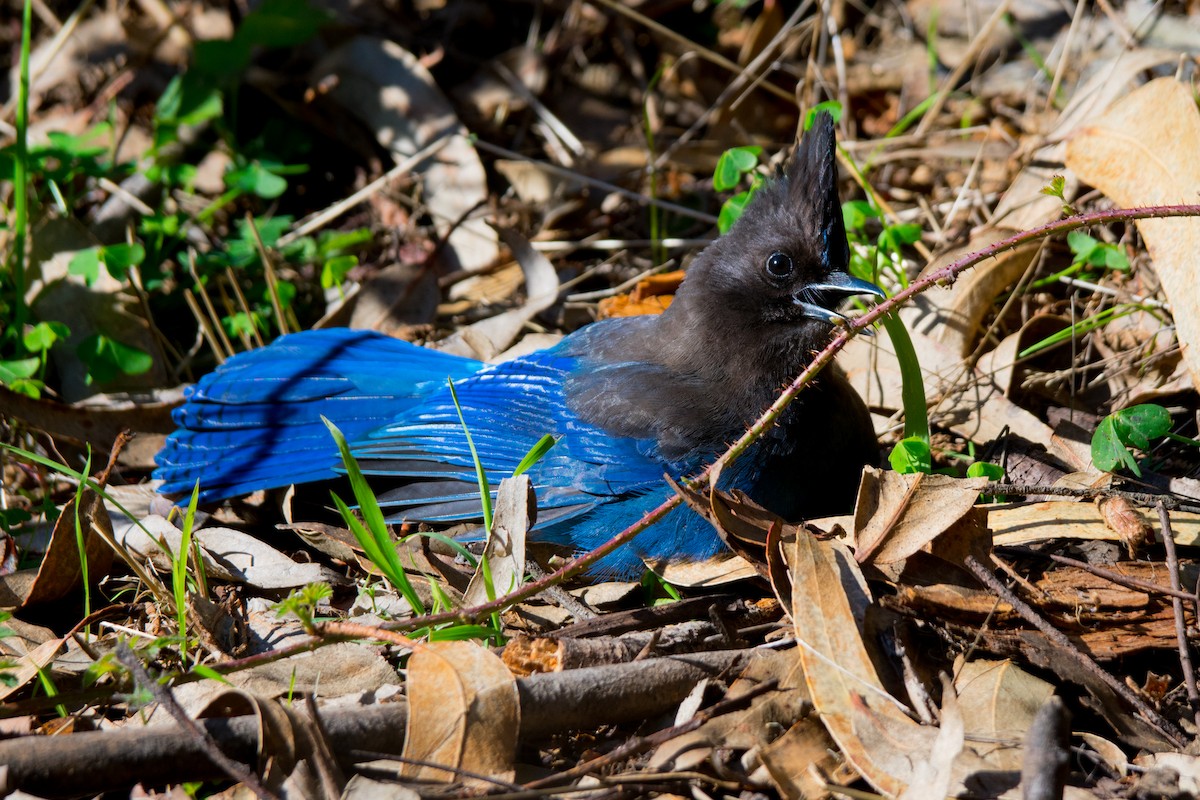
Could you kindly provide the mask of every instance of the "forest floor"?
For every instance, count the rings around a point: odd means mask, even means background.
[[[1195,98],[1200,12],[1190,3],[906,0],[888,4],[641,0],[487,0],[31,3],[5,2],[0,37],[14,67],[0,94],[0,252],[0,615],[0,787],[38,797],[607,797],[1198,797],[1200,701],[1191,649],[1200,639],[1200,468],[1196,380],[1200,375],[1199,222],[1200,118]],[[751,187],[784,163],[813,107],[836,108],[841,191],[854,273],[885,288],[890,319],[836,337],[837,363],[871,408],[885,469],[867,471],[853,513],[799,525],[699,483],[676,487],[738,553],[711,562],[652,564],[641,581],[590,580],[557,552],[522,541],[529,520],[520,483],[502,485],[496,517],[520,545],[488,547],[486,575],[440,537],[409,530],[363,532],[329,511],[326,488],[258,493],[186,516],[155,493],[149,476],[186,387],[237,354],[311,327],[361,327],[490,362],[529,352],[602,317],[661,312],[688,266]],[[22,32],[29,32],[29,92],[21,91]]]

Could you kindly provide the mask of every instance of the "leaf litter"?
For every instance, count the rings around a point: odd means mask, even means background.
[[[521,542],[495,542],[491,577],[435,535],[396,530],[417,603],[442,615],[420,624],[350,535],[294,495],[280,530],[274,499],[259,494],[201,515],[189,554],[167,508],[136,488],[165,429],[163,400],[228,355],[284,330],[349,320],[485,358],[502,357],[603,315],[658,312],[670,302],[672,269],[711,236],[723,196],[712,191],[713,170],[759,146],[768,158],[793,142],[802,104],[836,98],[847,109],[839,141],[866,181],[841,183],[844,199],[872,196],[877,208],[852,234],[861,255],[888,224],[917,223],[920,241],[883,251],[875,264],[896,284],[1072,211],[1194,201],[1200,123],[1191,89],[1200,28],[1187,5],[1102,7],[1073,17],[1056,4],[927,3],[793,13],[792,4],[573,3],[526,6],[435,0],[398,8],[269,0],[250,7],[37,5],[30,137],[61,148],[35,165],[30,304],[37,320],[64,320],[75,338],[47,343],[48,361],[0,366],[4,442],[43,459],[3,459],[5,690],[5,787],[38,796],[177,796],[182,783],[207,780],[215,796],[344,797],[590,790],[596,794],[821,797],[843,788],[895,797],[1150,797],[1196,793],[1200,698],[1193,675],[1200,498],[1196,437],[1196,221],[1187,218],[1092,226],[1080,251],[1064,237],[1030,243],[993,258],[900,309],[922,369],[936,475],[868,474],[854,515],[790,525],[734,495],[689,493],[686,500],[719,528],[736,554],[712,565],[667,565],[640,585],[563,585],[491,615],[462,616],[521,581]],[[856,338],[838,362],[871,406],[883,449],[900,439],[905,398],[891,340]],[[185,65],[238,85],[237,115],[221,120],[200,97],[164,102]],[[83,468],[86,450],[107,455],[122,427],[139,433],[137,448],[119,448],[102,497],[47,462]],[[77,252],[151,244],[130,279],[69,268]],[[102,371],[75,345],[95,331],[124,346]],[[1142,403],[1160,404],[1152,434],[1109,415]],[[171,576],[185,569],[187,637],[179,637]],[[999,464],[1009,488],[963,475],[972,460]],[[527,557],[551,570],[558,556],[529,541]],[[16,53],[20,20],[9,16],[5,43]],[[245,231],[266,229],[265,260]],[[527,510],[504,529],[523,540]],[[197,723],[181,736],[172,707]],[[245,782],[220,752],[257,776]],[[3,145],[12,143],[10,88]],[[204,292],[180,291],[203,275]],[[331,593],[302,594],[316,580]]]

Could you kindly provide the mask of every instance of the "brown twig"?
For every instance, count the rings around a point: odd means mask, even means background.
[[[1081,650],[1064,634],[1053,626],[995,577],[990,570],[973,555],[964,557],[964,564],[972,574],[992,592],[1011,606],[1016,612],[1080,665],[1084,670],[1098,679],[1139,712],[1144,720],[1176,747],[1182,747],[1185,736],[1176,726],[1164,718],[1123,683],[1107,672],[1093,659]]]
[[[1120,490],[1107,487],[1070,487],[1047,485],[1009,484],[1002,482],[992,482],[983,488],[982,493],[990,495],[1009,495],[1024,496],[1037,495],[1056,496],[1083,499],[1093,499],[1103,497],[1119,497],[1133,504],[1145,507],[1155,507],[1165,503],[1169,510],[1180,510],[1200,513],[1200,503],[1194,502],[1167,495]]]
[[[120,642],[117,646],[117,660],[129,670],[135,682],[151,692],[157,701],[177,722],[185,734],[200,744],[211,761],[219,766],[232,780],[242,783],[260,800],[278,800],[276,795],[269,791],[260,781],[257,775],[244,764],[229,758],[205,729],[200,726],[184,711],[166,686],[161,684],[150,676],[136,655],[126,643]]]
[[[1172,596],[1172,602],[1176,633],[1179,651],[1179,657],[1189,702],[1198,729],[1200,729],[1200,699],[1190,655],[1183,601],[1179,596]],[[1167,561],[1169,579],[1172,589],[1182,594],[1178,559],[1169,512],[1164,504],[1159,504],[1158,509],[1162,539]]]

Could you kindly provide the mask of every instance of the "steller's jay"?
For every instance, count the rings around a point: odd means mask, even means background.
[[[156,459],[163,494],[187,494],[199,478],[203,501],[336,476],[340,462],[321,415],[339,425],[366,475],[389,478],[378,498],[389,520],[444,524],[480,520],[480,503],[471,455],[447,383],[453,379],[466,423],[494,487],[547,432],[559,441],[529,472],[540,508],[533,536],[582,550],[594,548],[662,502],[672,490],[662,477],[694,475],[735,441],[828,340],[841,301],[850,294],[882,294],[878,288],[847,273],[849,252],[836,185],[833,119],[820,114],[783,174],[759,190],[734,228],[698,255],[670,306],[662,315],[601,320],[570,334],[554,347],[492,366],[365,331],[330,328],[284,336],[265,348],[238,355],[196,384],[175,416],[178,427]],[[751,449],[722,472],[718,488],[739,490],[781,516],[792,519],[850,510],[862,465],[877,462],[878,451],[869,414],[857,394],[837,370],[826,370]],[[638,557],[702,559],[721,551],[721,541],[711,526],[692,510],[682,506],[598,565],[599,572],[626,577],[643,569]]]

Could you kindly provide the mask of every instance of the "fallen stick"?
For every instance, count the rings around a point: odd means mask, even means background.
[[[224,778],[226,774],[208,757],[199,741],[174,726],[154,726],[51,737],[29,736],[0,742],[0,766],[7,768],[5,791],[19,790],[43,797],[90,796],[139,783],[147,787]],[[646,719],[672,710],[700,680],[743,669],[757,654],[753,649],[699,653],[536,675],[516,680],[521,710],[521,739],[537,739],[554,733]],[[344,767],[362,760],[364,754],[399,755],[403,749],[407,707],[404,702],[323,711],[320,716],[332,752]],[[252,766],[258,762],[260,733],[256,716],[197,720],[228,757]]]

